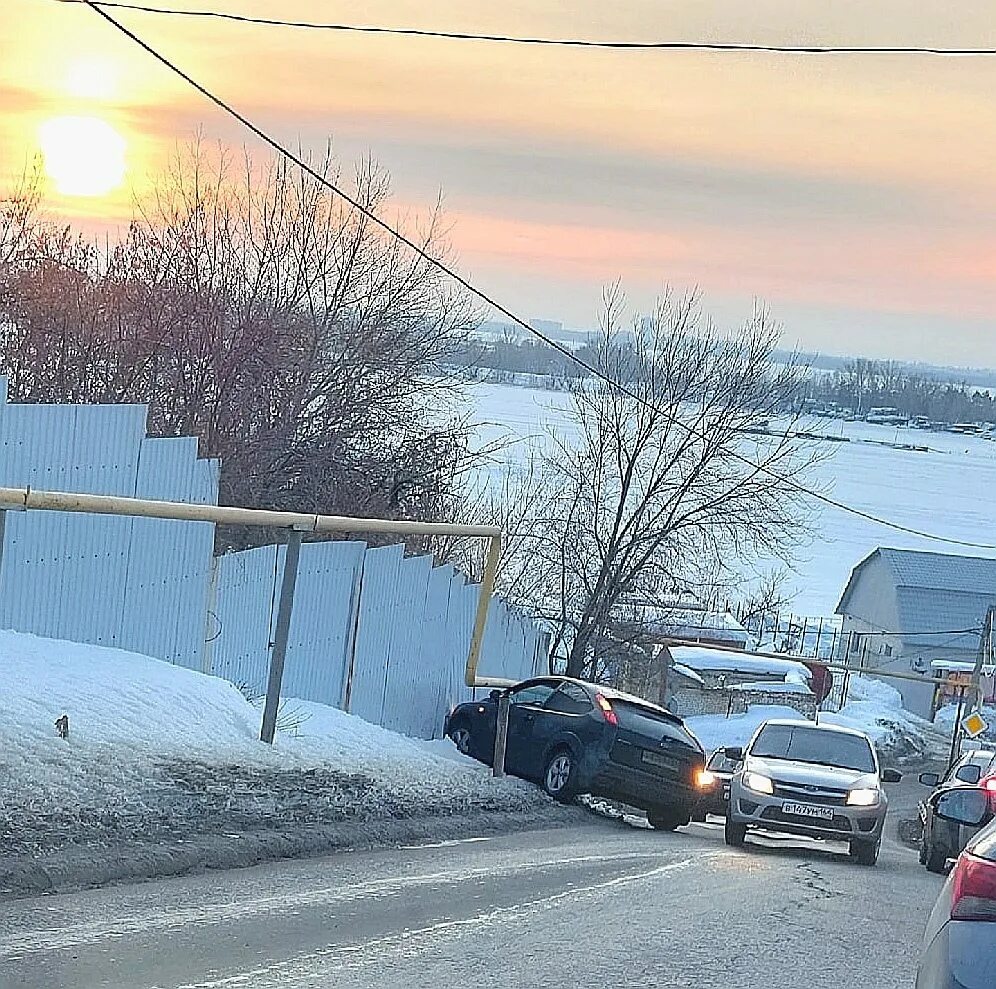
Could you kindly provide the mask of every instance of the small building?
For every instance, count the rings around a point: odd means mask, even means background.
[[[879,547],[854,567],[835,612],[842,616],[842,627],[834,658],[849,665],[932,676],[936,661],[974,664],[980,644],[980,631],[991,605],[996,605],[996,560],[942,553]],[[902,693],[904,705],[914,713],[929,718],[933,713],[935,695],[931,684],[897,679],[888,681]]]

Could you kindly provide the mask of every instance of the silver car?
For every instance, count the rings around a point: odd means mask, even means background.
[[[726,748],[728,758],[744,760],[731,782],[730,804],[726,821],[725,834],[727,845],[742,846],[748,830],[773,831],[848,842],[851,859],[866,866],[877,862],[888,802],[881,783],[898,782],[903,777],[893,769],[880,770],[877,755],[868,736],[855,730],[803,720],[774,719],[762,723],[745,749]]]

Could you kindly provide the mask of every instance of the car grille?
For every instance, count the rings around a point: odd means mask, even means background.
[[[773,780],[773,792],[774,796],[798,802],[835,806],[845,806],[847,795],[846,790],[795,783],[784,781]]]
[[[848,832],[852,831],[850,822],[846,816],[837,814],[830,820],[811,818],[806,818],[784,813],[780,807],[768,807],[760,813],[763,820],[787,823],[795,825],[842,832]]]

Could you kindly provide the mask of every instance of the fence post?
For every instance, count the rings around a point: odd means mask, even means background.
[[[505,691],[500,696],[497,709],[497,719],[493,765],[493,775],[496,779],[505,776],[505,758],[510,701],[509,693]]]
[[[816,639],[814,650],[814,658],[818,660],[820,656],[819,648],[820,646],[823,628],[823,617],[820,616],[817,630]]]
[[[303,532],[293,528],[289,533],[283,571],[275,633],[270,663],[268,683],[260,737],[263,742],[272,744],[275,735],[277,715],[284,667]]]

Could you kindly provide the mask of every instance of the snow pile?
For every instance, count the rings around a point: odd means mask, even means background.
[[[778,705],[750,705],[745,714],[735,715],[727,718],[721,715],[707,715],[691,717],[684,719],[686,725],[698,739],[707,753],[724,746],[745,746],[761,723],[772,718],[797,720],[803,717],[799,712],[790,707]]]
[[[873,741],[882,759],[917,760],[936,758],[945,751],[945,739],[938,727],[906,710],[903,706],[900,692],[884,681],[852,674],[848,687],[847,702],[839,712],[827,712],[819,714],[822,721],[856,729],[865,732]]]
[[[3,631],[0,635],[0,831],[5,837],[4,854],[42,851],[68,844],[108,844],[133,838],[178,837],[358,820],[441,815],[481,810],[532,810],[549,802],[539,790],[514,780],[494,781],[484,767],[457,754],[450,744],[409,739],[324,705],[294,700],[284,702],[278,722],[295,728],[279,733],[273,747],[258,742],[260,711],[229,682],[133,653]],[[54,722],[64,714],[69,718],[69,739],[60,738]]]
[[[938,709],[934,721],[934,725],[950,737],[953,731],[958,709],[957,703],[952,703]],[[984,743],[990,747],[996,743],[996,707],[990,706],[984,706],[980,712],[988,725],[988,729],[976,740]],[[963,749],[971,746],[975,747],[973,741],[966,739]],[[969,709],[966,704],[962,711],[963,718],[969,713]]]

